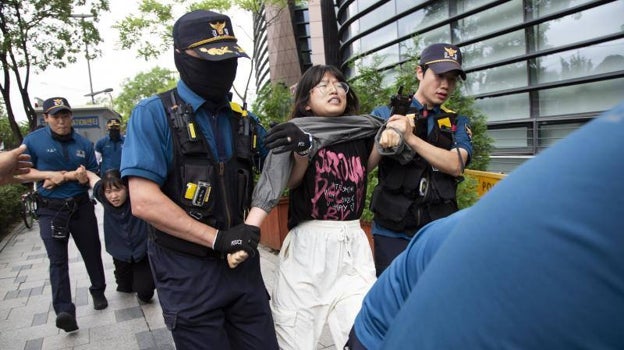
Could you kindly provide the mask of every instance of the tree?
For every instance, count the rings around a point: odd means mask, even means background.
[[[257,97],[252,106],[252,111],[260,117],[261,122],[265,127],[269,127],[274,122],[279,123],[285,121],[291,112],[293,101],[293,97],[288,87],[283,83],[273,83],[263,87],[258,93]]]
[[[147,72],[142,72],[130,79],[126,79],[122,86],[122,91],[115,99],[115,110],[120,113],[123,119],[127,120],[134,106],[142,99],[175,87],[176,79],[170,70],[160,67],[156,67]]]
[[[9,150],[15,148],[21,144],[21,140],[18,140],[15,133],[12,130],[2,104],[0,104],[0,150]],[[21,122],[18,126],[22,134],[26,134],[29,131],[27,122]]]
[[[82,43],[92,48],[91,55],[98,55],[97,44],[102,41],[94,23],[98,21],[101,13],[109,10],[108,0],[27,0],[1,0],[0,5],[0,61],[2,65],[3,79],[0,83],[0,92],[4,100],[11,130],[21,142],[23,136],[15,119],[14,106],[10,98],[13,80],[16,84],[28,122],[29,129],[34,129],[36,125],[36,114],[30,100],[28,89],[31,71],[36,69],[43,71],[52,66],[61,68],[76,61],[77,55],[83,51]],[[71,12],[77,7],[88,13],[79,19]],[[88,16],[89,20],[84,19]]]
[[[269,5],[284,9],[290,5],[303,2],[299,0],[197,0],[193,1],[175,0],[141,0],[138,14],[129,15],[113,27],[119,31],[121,47],[125,49],[133,49],[137,52],[137,56],[146,60],[157,57],[163,52],[171,51],[172,43],[172,28],[175,21],[182,14],[192,10],[201,9],[207,9],[219,12],[224,12],[235,6],[241,9],[251,12],[255,22],[263,17],[263,10],[265,6]],[[247,92],[252,75],[251,71],[244,91],[238,91],[234,88],[236,94],[242,101],[246,103]],[[259,47],[257,40],[261,38],[260,33],[253,32],[254,50]],[[252,60],[252,67],[254,67],[257,56],[254,51],[250,56]],[[272,22],[271,18],[263,18],[268,23]],[[254,26],[254,31],[259,30],[259,26]]]

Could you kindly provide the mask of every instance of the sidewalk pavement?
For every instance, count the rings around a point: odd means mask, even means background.
[[[56,316],[51,303],[51,289],[49,281],[49,264],[43,243],[39,236],[39,228],[36,223],[32,229],[28,229],[21,223],[0,242],[0,350],[48,350],[55,349],[96,350],[175,349],[170,332],[165,327],[157,294],[151,304],[140,304],[134,294],[115,292],[114,268],[111,256],[104,250],[102,210],[102,206],[98,204],[96,208],[102,245],[102,253],[107,283],[106,296],[110,305],[105,309],[98,311],[93,309],[93,302],[88,290],[90,283],[81,257],[72,239],[69,243],[69,263],[72,293],[76,307],[76,314],[79,330],[69,334],[55,327]],[[278,258],[275,252],[268,248],[260,246],[262,273],[268,290],[271,291],[275,279],[274,274]],[[333,348],[331,337],[326,327],[317,350]]]

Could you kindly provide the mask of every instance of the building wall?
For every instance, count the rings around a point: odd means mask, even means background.
[[[378,1],[366,0],[336,0],[343,71],[351,78],[358,77],[357,65],[370,66],[374,54],[383,59],[379,69],[383,71],[388,82],[392,81],[394,67],[402,63],[412,54],[435,42],[449,42],[459,46],[463,53],[467,80],[461,88],[465,94],[476,98],[476,105],[487,115],[489,135],[493,137],[495,146],[489,170],[508,172],[621,100],[624,96],[624,0],[610,1],[584,0],[455,0],[417,1],[393,0]]]
[[[267,32],[270,70],[270,77],[271,82],[276,83],[281,82],[289,86],[296,83],[301,75],[301,71],[298,51],[293,32],[293,24],[291,18],[291,11],[287,8],[281,8],[274,6],[267,6],[265,10],[265,16]]]
[[[326,64],[325,55],[325,51],[323,27],[323,21],[321,7],[321,0],[308,0],[309,22],[309,29],[311,45],[311,59],[312,65]]]

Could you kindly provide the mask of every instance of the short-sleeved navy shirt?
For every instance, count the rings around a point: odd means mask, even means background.
[[[173,162],[173,144],[172,135],[167,120],[168,116],[161,100],[157,95],[140,101],[133,111],[128,123],[121,164],[121,173],[123,177],[132,176],[141,177],[152,181],[162,186],[171,170]],[[203,107],[207,102],[191,90],[183,81],[179,81],[177,87],[178,93],[182,99],[191,105],[195,113],[195,120],[206,139],[215,159],[225,161],[232,157],[233,151],[232,130],[230,119],[233,114],[228,101],[224,99],[223,103],[211,110]],[[262,142],[266,131],[259,124],[256,129],[261,156],[267,155]],[[222,153],[218,154],[217,143],[222,148]],[[250,114],[250,118],[258,119],[254,115]]]
[[[32,163],[34,168],[41,171],[71,171],[76,170],[81,164],[88,170],[96,172],[98,167],[92,142],[79,134],[72,130],[72,139],[67,141],[61,141],[53,139],[49,125],[29,133],[25,138],[23,142],[28,148],[26,153],[30,154]],[[68,181],[50,190],[43,188],[41,180],[38,184],[38,192],[42,197],[59,199],[73,197],[83,194],[88,193],[88,187],[80,184],[76,181]]]
[[[100,174],[104,174],[107,170],[115,169],[119,170],[121,162],[122,149],[124,142],[124,137],[120,135],[120,139],[116,141],[112,140],[108,134],[96,142],[95,147],[95,151],[100,153],[102,158],[100,165]]]

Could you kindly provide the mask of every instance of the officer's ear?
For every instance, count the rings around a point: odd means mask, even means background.
[[[424,79],[424,75],[426,70],[426,66],[418,65],[417,65],[415,69],[416,71],[416,78],[420,81],[422,81]]]

